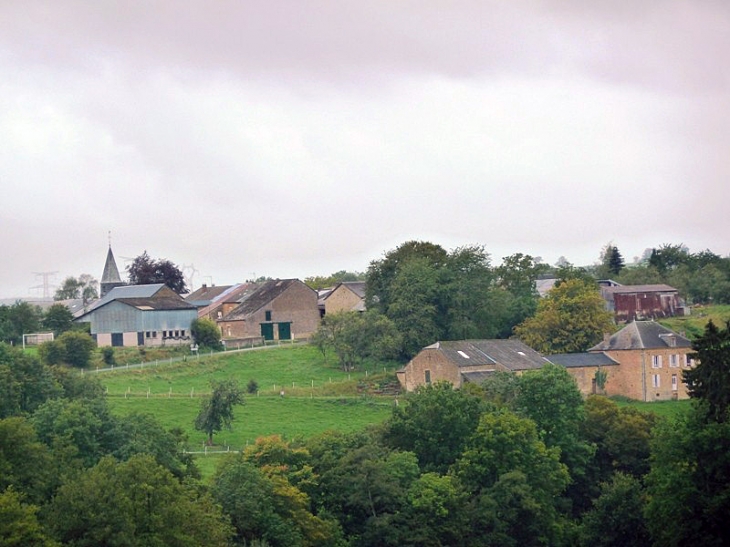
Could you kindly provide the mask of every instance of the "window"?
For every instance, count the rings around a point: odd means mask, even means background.
[[[272,312],[270,311],[265,311],[265,321],[271,321],[272,319]]]
[[[662,356],[660,355],[653,355],[652,358],[652,368],[662,368]]]
[[[658,374],[654,374],[652,377],[652,386],[655,388],[659,388],[660,386],[660,375]]]
[[[672,367],[678,367],[679,365],[679,355],[677,354],[673,354],[671,355],[670,356],[670,361],[669,366]]]
[[[424,375],[425,373],[425,383],[427,384],[431,384],[431,377],[430,370],[425,370]]]
[[[694,364],[694,360],[692,359],[690,359],[689,354],[684,354],[685,363],[685,367],[689,367],[693,365]]]
[[[672,377],[671,381],[672,387],[672,391],[677,391],[678,389],[678,378],[677,374],[673,374]]]

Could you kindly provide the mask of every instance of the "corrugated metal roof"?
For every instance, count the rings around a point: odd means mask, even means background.
[[[481,366],[499,364],[513,371],[521,370],[540,369],[548,360],[539,353],[518,340],[514,339],[490,339],[484,340],[444,341],[429,346],[424,349],[439,349],[447,358],[458,366],[464,367],[469,366]]]

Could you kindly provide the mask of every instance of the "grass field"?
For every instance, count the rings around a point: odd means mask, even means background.
[[[659,323],[676,332],[684,332],[686,336],[692,339],[701,336],[707,323],[710,319],[719,327],[723,326],[726,322],[730,320],[730,305],[714,305],[710,306],[696,306],[692,307],[692,313],[688,316],[668,318],[660,320]]]
[[[633,401],[618,399],[615,401],[618,406],[630,406],[646,412],[651,412],[661,417],[670,418],[689,409],[691,404],[690,400],[669,401],[647,402]]]
[[[210,392],[209,382],[213,379],[236,379],[244,389],[252,378],[259,386],[258,394],[246,394],[244,405],[236,409],[232,431],[219,432],[214,439],[217,446],[239,449],[260,436],[277,434],[289,439],[300,436],[307,437],[326,430],[353,431],[382,421],[390,415],[394,399],[386,396],[377,397],[361,394],[362,387],[393,380],[393,365],[372,365],[370,371],[342,372],[334,363],[326,364],[317,349],[307,346],[296,346],[221,354],[181,363],[166,363],[141,369],[119,370],[99,374],[98,378],[107,390],[109,403],[113,412],[121,416],[134,412],[152,413],[165,428],[179,427],[188,434],[190,450],[202,450],[205,437],[203,433],[195,430],[193,424],[200,407],[201,397]]]
[[[113,372],[100,373],[99,378],[110,396],[129,394],[146,397],[148,392],[154,397],[173,395],[193,395],[210,392],[210,380],[236,379],[244,389],[251,379],[257,382],[260,395],[278,395],[283,388],[287,395],[306,396],[316,395],[320,396],[357,395],[357,380],[367,381],[395,371],[396,365],[372,365],[364,371],[349,373],[341,371],[333,360],[326,364],[321,354],[314,347],[305,346],[281,347],[217,354],[197,359],[193,358],[183,363],[152,363],[146,368],[125,370],[121,368]]]

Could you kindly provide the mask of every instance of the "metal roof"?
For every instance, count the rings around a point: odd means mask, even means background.
[[[436,349],[440,351],[451,361],[460,367],[477,366],[485,366],[499,364],[513,371],[522,370],[539,369],[549,361],[539,353],[518,340],[514,339],[487,339],[485,340],[441,341],[423,349]]]

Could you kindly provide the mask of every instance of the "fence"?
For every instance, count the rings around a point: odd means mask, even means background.
[[[142,362],[134,364],[114,365],[107,367],[100,367],[90,370],[81,370],[81,373],[99,373],[130,370],[137,369],[143,369],[149,367],[156,367],[162,364],[170,364],[178,362],[199,361],[201,358],[201,353],[195,350],[194,354],[168,358],[162,360],[158,359],[153,361]],[[276,343],[264,343],[258,346],[254,344],[254,339],[250,339],[250,345],[241,347],[241,341],[237,341],[236,347],[231,347],[224,345],[223,351],[219,352],[211,351],[202,357],[215,357],[227,354],[241,352],[270,349],[286,345],[297,345],[305,342],[297,340],[285,341],[276,341]]]

